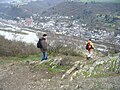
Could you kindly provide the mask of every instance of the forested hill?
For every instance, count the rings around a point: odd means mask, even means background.
[[[77,16],[84,18],[90,17],[88,18],[90,18],[98,14],[120,14],[120,3],[116,3],[110,2],[106,3],[100,2],[77,2],[80,0],[74,1],[67,0],[69,1],[63,0],[44,0],[42,1],[33,1],[26,4],[20,5],[15,5],[7,4],[7,3],[5,4],[1,3],[0,6],[0,16],[3,18],[12,19],[10,18],[21,17],[28,17],[34,14],[38,14],[43,16],[47,16],[56,14],[60,15]]]
[[[44,11],[52,7],[53,7],[58,4],[64,1],[65,0],[46,0],[40,1],[42,0],[34,1],[31,0],[31,2],[29,2],[26,4],[21,4],[25,2],[18,3],[16,2],[15,4],[15,1],[13,5],[13,3],[8,3],[4,1],[4,3],[1,3],[2,1],[0,3],[0,17],[7,19],[13,19],[11,18],[21,17],[26,18],[24,17],[29,17],[34,14],[39,14],[39,15]]]
[[[100,3],[94,2],[90,3],[86,2],[87,3],[75,2],[64,2],[62,3],[61,3],[57,5],[56,6],[49,9],[43,13],[43,15],[47,15],[56,14],[64,15],[73,16],[71,15],[76,16],[86,16],[84,15],[90,16],[98,14],[114,14],[116,12],[120,14],[120,3],[102,3],[98,2]]]

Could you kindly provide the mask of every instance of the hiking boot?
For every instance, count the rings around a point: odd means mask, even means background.
[[[87,60],[93,59],[91,57],[87,57]]]

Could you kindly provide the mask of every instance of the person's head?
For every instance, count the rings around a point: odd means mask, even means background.
[[[47,34],[43,34],[43,38],[47,38]]]
[[[91,41],[91,38],[88,40]]]

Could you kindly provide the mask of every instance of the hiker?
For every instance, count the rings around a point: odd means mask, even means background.
[[[91,58],[92,60],[93,56],[93,52],[94,46],[91,40],[92,39],[89,39],[86,45],[86,48],[88,51],[87,59],[90,59]]]
[[[38,44],[37,42],[37,47],[40,48],[40,49],[42,53],[42,60],[41,61],[49,59],[47,57],[47,34],[43,34],[43,37],[39,39]]]

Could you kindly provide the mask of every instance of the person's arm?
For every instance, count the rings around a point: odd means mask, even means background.
[[[92,42],[91,43],[93,50],[94,48],[94,46]]]
[[[43,49],[46,50],[47,50],[47,45],[48,47],[47,43],[47,40],[43,40]]]

